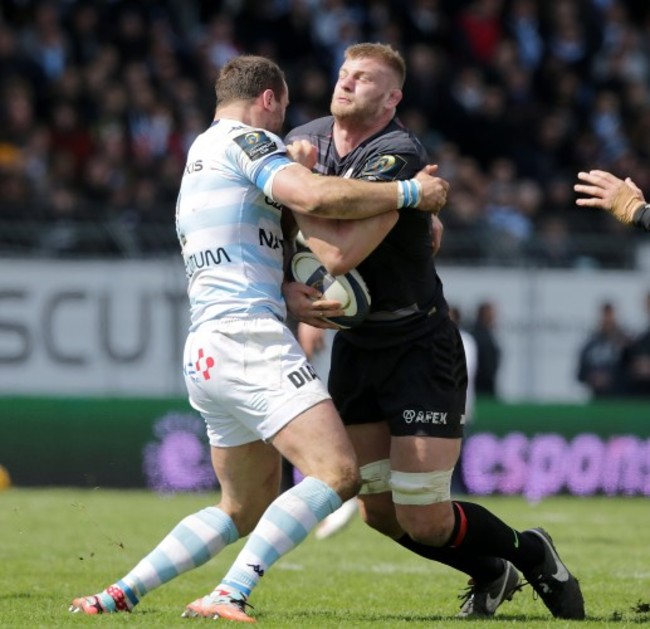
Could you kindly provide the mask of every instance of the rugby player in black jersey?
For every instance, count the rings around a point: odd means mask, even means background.
[[[335,275],[356,267],[367,282],[372,299],[370,315],[360,326],[335,334],[328,386],[356,450],[363,480],[360,511],[366,523],[419,555],[451,566],[472,577],[459,615],[471,617],[490,616],[520,588],[520,569],[556,618],[584,618],[584,604],[579,584],[561,561],[549,535],[542,528],[516,531],[480,505],[450,499],[451,476],[461,449],[467,380],[464,352],[459,332],[449,316],[441,282],[434,265],[431,215],[412,211],[400,213],[395,225],[384,223],[383,240],[366,258],[358,258],[359,241],[378,238],[375,219],[346,222],[299,217],[303,240]],[[293,129],[285,140],[317,148],[316,173],[378,181],[410,178],[428,162],[423,146],[395,117],[405,77],[405,64],[400,54],[387,45],[364,43],[348,47],[331,100],[331,115]],[[326,329],[321,303],[310,301],[302,285],[288,284],[284,291],[291,313],[304,322]],[[342,243],[357,243],[348,252]]]

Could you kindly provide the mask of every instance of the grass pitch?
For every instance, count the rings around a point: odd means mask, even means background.
[[[495,497],[477,500],[517,528],[543,525],[553,536],[561,556],[581,581],[589,620],[581,623],[555,620],[528,587],[502,606],[493,620],[471,621],[454,619],[459,603],[456,597],[466,583],[465,576],[414,555],[365,527],[358,518],[340,535],[318,542],[313,536],[275,565],[250,599],[260,627],[330,628],[457,627],[487,625],[494,627],[634,627],[650,622],[650,503],[644,498],[551,498],[533,506],[520,498]],[[127,572],[143,556],[184,516],[216,501],[216,496],[191,494],[163,496],[143,491],[52,489],[10,489],[0,493],[0,628],[110,626],[206,627],[217,621],[179,618],[185,604],[209,591],[226,571],[243,542],[231,546],[207,564],[176,579],[146,596],[134,613],[93,617],[68,614],[67,607],[73,597],[95,593]]]

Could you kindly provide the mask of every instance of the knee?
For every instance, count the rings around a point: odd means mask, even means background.
[[[389,494],[381,494],[376,496],[366,497],[360,500],[361,504],[361,515],[364,522],[370,527],[383,535],[395,539],[400,538],[403,532],[397,521],[394,508]]]
[[[423,507],[416,509],[410,509],[405,513],[402,509],[397,508],[397,520],[406,533],[416,542],[426,545],[437,547],[443,547],[448,541],[453,531],[454,523],[453,509],[449,503],[449,509],[437,508],[433,510]]]
[[[341,463],[324,471],[308,474],[311,476],[317,478],[329,486],[340,498],[342,503],[356,496],[361,488],[361,479],[355,461]]]
[[[353,464],[341,466],[337,479],[335,483],[331,485],[344,503],[358,494],[361,488],[361,478],[357,466]]]
[[[393,470],[390,475],[398,522],[414,541],[430,546],[441,547],[448,541],[453,531],[455,519],[450,497],[450,489],[452,470],[447,470],[418,473],[410,473]]]

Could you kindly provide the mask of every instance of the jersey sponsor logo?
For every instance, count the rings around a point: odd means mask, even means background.
[[[276,141],[261,131],[250,131],[234,138],[234,140],[246,154],[251,161],[255,161],[263,157],[276,151],[278,147]]]
[[[371,158],[364,166],[358,177],[371,180],[394,180],[399,178],[399,175],[407,163],[405,159],[397,155],[382,155]]]
[[[287,376],[293,385],[298,389],[310,382],[319,378],[311,365],[306,365],[297,370],[290,372]]]
[[[259,228],[259,243],[261,246],[265,246],[275,250],[276,249],[284,249],[284,240],[271,232],[266,231],[262,228]]]
[[[199,172],[203,170],[203,161],[199,159],[193,162],[189,162],[186,164],[185,171],[186,174],[191,174]]]
[[[195,366],[195,372],[203,377],[204,380],[210,380],[210,370],[215,366],[215,359],[211,356],[205,356],[204,349],[200,348],[198,353],[198,357]]]
[[[447,424],[448,413],[446,412],[422,411],[424,410],[407,409],[403,411],[403,419],[407,424],[416,423],[443,425]]]
[[[197,270],[208,267],[216,266],[221,264],[224,262],[231,262],[231,259],[224,248],[220,247],[214,250],[210,249],[203,250],[192,254],[184,258],[185,268],[187,277],[191,277]]]
[[[273,200],[267,196],[265,196],[265,203],[277,209],[281,210],[285,207],[280,203]]]
[[[215,359],[211,356],[206,356],[203,348],[199,348],[197,359],[196,361],[186,363],[184,367],[184,374],[196,383],[199,383],[201,378],[204,380],[210,380],[210,370],[215,366]]]

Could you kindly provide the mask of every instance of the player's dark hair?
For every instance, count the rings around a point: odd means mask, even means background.
[[[345,51],[345,59],[355,59],[368,58],[375,59],[384,63],[394,71],[398,78],[400,86],[403,86],[406,76],[406,64],[401,54],[389,45],[378,43],[360,43],[349,46]]]
[[[220,70],[215,86],[217,106],[223,105],[234,101],[255,99],[267,89],[271,89],[279,100],[285,89],[285,78],[283,72],[276,63],[265,57],[252,55],[243,55],[232,58]]]

